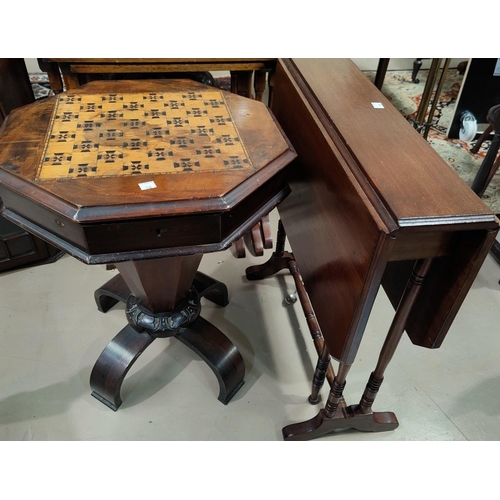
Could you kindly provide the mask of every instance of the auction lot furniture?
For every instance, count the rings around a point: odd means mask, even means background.
[[[141,353],[158,337],[175,336],[201,356],[215,373],[220,385],[219,399],[226,404],[243,383],[244,363],[237,349],[225,335],[200,316],[200,295],[223,306],[227,304],[227,291],[223,284],[197,272],[203,253],[225,249],[249,230],[290,193],[282,170],[296,155],[266,107],[262,103],[189,80],[120,81],[96,81],[14,111],[10,114],[0,136],[0,193],[4,202],[3,215],[10,221],[64,250],[87,264],[113,263],[121,273],[96,291],[97,306],[105,313],[117,300],[126,300],[127,325],[107,346],[97,361],[91,375],[92,395],[115,411],[121,405],[120,388],[128,370]]]
[[[174,76],[178,78],[189,77],[206,84],[211,84],[210,71],[228,71],[231,76],[231,92],[262,102],[267,83],[268,91],[268,102],[272,101],[273,81],[277,58],[259,58],[249,59],[227,58],[121,58],[39,58],[38,62],[41,69],[47,72],[52,90],[56,93],[62,92],[64,87],[69,91],[93,80],[113,79],[164,78]],[[272,248],[272,238],[269,218],[267,215],[250,230],[255,255],[263,255],[264,248]],[[244,240],[241,238],[235,242],[236,254],[240,258],[246,255]]]
[[[399,425],[392,412],[372,412],[372,406],[388,365],[405,330],[414,344],[428,348],[440,347],[498,232],[498,221],[494,215],[359,70],[350,60],[322,59],[285,59],[278,62],[272,110],[299,155],[287,171],[291,194],[278,208],[282,224],[275,253],[266,264],[247,269],[247,279],[262,279],[288,267],[293,275],[319,357],[310,402],[318,402],[318,392],[326,376],[331,388],[325,407],[312,420],[284,427],[284,439],[310,439],[338,429],[354,428],[369,431],[391,430]],[[375,368],[357,405],[347,406],[342,395],[349,370],[355,359],[377,293],[381,284],[397,311]],[[285,230],[294,253],[284,252]],[[339,360],[338,374],[334,374],[329,357]]]
[[[272,78],[276,65],[276,58],[256,58],[252,59],[222,58],[121,58],[114,59],[106,58],[95,59],[84,58],[42,58],[38,60],[40,68],[48,74],[51,86],[55,93],[60,93],[65,85],[67,91],[94,80],[101,80],[112,75],[126,75],[132,79],[143,74],[187,73],[200,73],[214,71],[229,71],[231,75],[231,92],[247,97],[251,97],[254,90],[256,100],[262,101],[262,97],[266,86],[266,74],[272,91]]]

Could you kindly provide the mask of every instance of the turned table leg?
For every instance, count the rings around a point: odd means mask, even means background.
[[[362,431],[377,432],[393,430],[400,425],[393,412],[372,412],[371,407],[383,378],[383,374],[392,357],[405,329],[407,320],[420,291],[425,277],[432,263],[431,259],[417,261],[397,310],[380,355],[378,364],[370,379],[360,404],[348,406],[343,397],[343,391],[350,366],[340,362],[338,374],[334,373],[328,350],[293,255],[284,250],[286,234],[281,222],[279,220],[276,250],[265,264],[249,267],[246,271],[247,280],[259,280],[272,275],[287,267],[294,278],[298,294],[318,356],[318,360],[312,383],[312,388],[309,403],[314,404],[319,403],[319,392],[326,378],[330,386],[329,396],[324,408],[312,419],[284,427],[282,431],[285,440],[309,440],[336,431],[345,430],[350,428]]]
[[[361,412],[365,414],[370,413],[374,400],[383,381],[384,373],[392,358],[404,332],[408,318],[411,312],[413,306],[420,292],[423,283],[432,263],[432,259],[426,259],[417,261],[413,269],[408,283],[399,305],[378,359],[377,366],[370,376],[369,380],[359,405]]]
[[[283,436],[285,440],[307,440],[322,436],[336,430],[343,430],[351,428],[363,431],[378,432],[396,429],[399,424],[393,412],[372,412],[372,406],[383,379],[384,372],[393,356],[406,327],[407,320],[421,290],[422,285],[432,263],[432,259],[424,259],[416,262],[381,351],[377,365],[370,378],[359,404],[346,407],[342,397],[342,392],[348,369],[346,365],[340,362],[339,373],[335,378],[325,407],[316,416],[309,420],[283,427]]]

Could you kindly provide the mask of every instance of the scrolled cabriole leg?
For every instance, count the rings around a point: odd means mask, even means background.
[[[294,258],[292,254],[284,250],[285,247],[286,235],[281,219],[278,224],[278,231],[276,244],[276,248],[268,261],[263,264],[248,267],[245,272],[248,280],[253,281],[263,279],[273,275],[288,267],[288,263]]]

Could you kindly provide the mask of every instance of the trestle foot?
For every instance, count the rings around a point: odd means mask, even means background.
[[[348,407],[339,406],[333,418],[327,418],[324,408],[312,419],[302,422],[289,425],[282,429],[283,438],[287,441],[305,441],[320,437],[335,431],[339,432],[344,430],[351,429],[368,432],[383,432],[395,429],[400,425],[394,413],[390,412],[376,412],[365,414],[361,413],[358,405],[352,405]]]

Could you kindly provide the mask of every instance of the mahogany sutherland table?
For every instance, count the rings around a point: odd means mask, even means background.
[[[498,233],[498,221],[492,212],[425,141],[350,60],[326,59],[288,59],[278,61],[271,109],[297,151],[298,157],[286,171],[292,193],[279,207],[281,222],[275,254],[266,264],[248,268],[248,279],[261,279],[288,267],[293,275],[319,357],[309,402],[317,403],[319,390],[326,376],[331,388],[325,407],[312,420],[284,427],[284,439],[310,439],[338,429],[354,428],[369,431],[391,430],[399,425],[392,412],[372,412],[372,406],[388,365],[405,330],[414,344],[428,348],[439,348]],[[397,311],[374,371],[358,404],[347,406],[342,395],[348,372],[355,359],[377,293],[381,283]],[[285,229],[294,253],[284,252]],[[330,356],[340,362],[336,376],[330,364]]]
[[[121,404],[120,389],[125,376],[136,359],[156,338],[175,336],[201,356],[214,371],[220,386],[219,400],[227,403],[243,383],[244,365],[242,357],[228,338],[200,316],[200,296],[224,306],[228,303],[226,286],[196,271],[204,253],[225,249],[250,229],[289,194],[282,170],[296,155],[266,107],[259,102],[188,80],[144,80],[140,81],[97,81],[13,111],[0,133],[0,190],[4,217],[88,264],[113,263],[120,273],[95,293],[98,308],[105,312],[119,300],[125,300],[128,324],[106,347],[97,361],[91,375],[92,395],[115,411]]]

